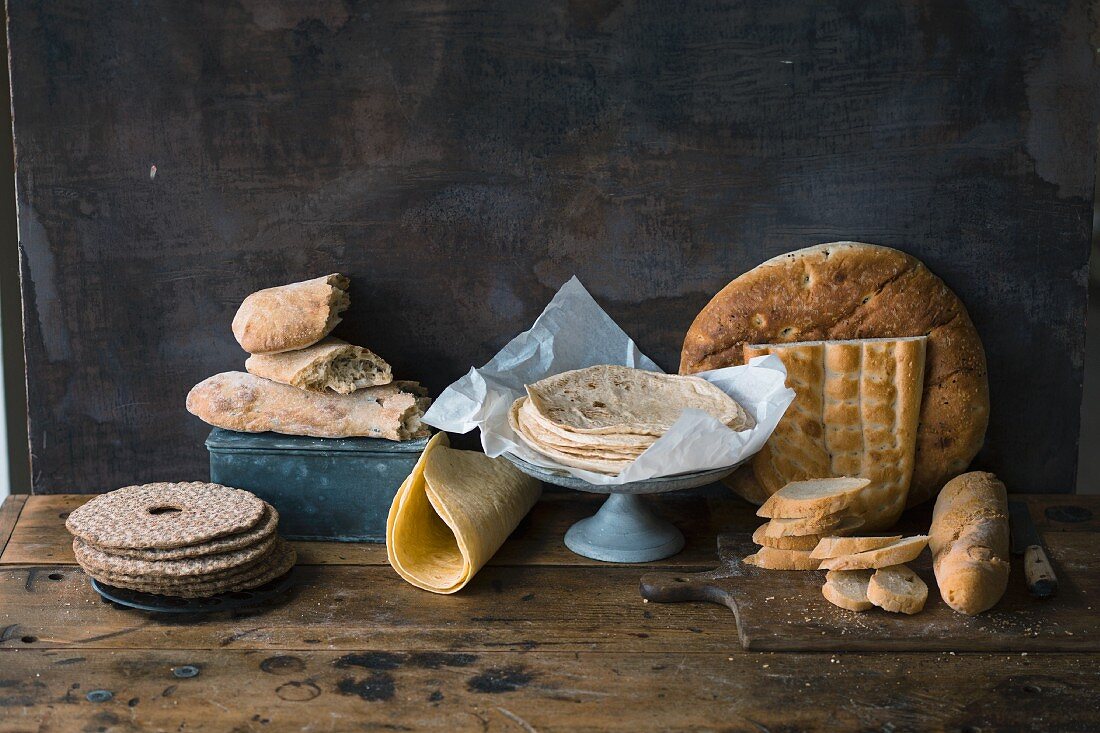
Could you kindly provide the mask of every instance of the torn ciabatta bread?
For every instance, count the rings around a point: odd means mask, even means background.
[[[392,369],[386,361],[366,348],[353,345],[331,336],[318,343],[303,349],[273,354],[253,354],[247,360],[245,365],[248,372],[254,375],[309,391],[322,392],[329,390],[341,394],[348,394],[358,389],[387,384],[392,381]]]
[[[331,274],[326,276],[258,291],[245,298],[233,319],[232,330],[237,341],[249,354],[269,354],[301,349],[313,345],[328,335],[341,320],[339,315],[349,307],[350,299],[347,292],[350,282],[348,278],[340,274]]]
[[[993,607],[1005,593],[1009,576],[1009,528],[1006,488],[992,473],[971,472],[957,477],[946,484],[938,497],[934,508],[930,533],[930,543],[936,580],[944,601],[956,611],[970,615],[978,614]]]
[[[382,438],[399,441],[426,436],[429,431],[420,420],[431,401],[416,382],[393,382],[386,385],[362,389],[347,395],[310,392],[242,372],[227,372],[212,376],[196,385],[187,395],[187,410],[209,424],[225,429],[243,432],[271,432],[327,438],[362,437]]]

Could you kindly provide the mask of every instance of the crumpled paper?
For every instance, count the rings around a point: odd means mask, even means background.
[[[493,458],[507,452],[537,466],[553,469],[598,485],[616,485],[652,478],[734,466],[761,449],[796,394],[785,386],[786,370],[780,359],[773,355],[755,358],[749,364],[695,374],[719,387],[743,406],[755,419],[755,428],[736,432],[701,410],[687,408],[669,430],[616,477],[566,466],[529,448],[512,430],[508,421],[509,407],[515,399],[526,394],[525,385],[562,372],[602,364],[614,364],[661,372],[590,295],[575,276],[561,288],[529,330],[518,335],[482,368],[474,368],[444,391],[425,414],[422,421],[441,430],[462,434],[479,427],[484,452]]]

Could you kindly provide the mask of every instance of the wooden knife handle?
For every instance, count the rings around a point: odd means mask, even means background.
[[[1042,598],[1053,596],[1057,589],[1057,579],[1049,560],[1043,548],[1038,545],[1031,545],[1026,548],[1024,555],[1024,569],[1028,590],[1034,596]]]

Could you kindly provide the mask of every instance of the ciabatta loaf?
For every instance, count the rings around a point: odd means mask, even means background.
[[[252,354],[268,354],[300,349],[313,345],[328,335],[340,321],[339,314],[349,307],[350,301],[347,291],[350,282],[348,278],[338,273],[310,280],[261,290],[251,294],[243,301],[232,322],[232,332],[243,349]]]
[[[348,394],[358,389],[387,384],[392,381],[392,370],[387,362],[369,350],[332,337],[328,337],[317,344],[298,350],[273,354],[253,354],[246,361],[246,370],[253,375],[314,392],[332,391],[341,394]]]
[[[772,495],[790,482],[832,476],[859,476],[871,480],[873,488],[862,495],[860,510],[868,529],[882,529],[893,525],[904,508],[914,468],[916,437],[923,388],[926,336],[904,338],[801,342],[744,346],[744,359],[774,353],[786,364],[789,386],[795,390],[796,398],[761,451],[754,456],[752,464],[756,479]]]
[[[935,504],[930,533],[930,541],[936,579],[942,597],[949,606],[960,613],[974,615],[993,607],[1005,593],[1009,576],[1009,529],[1006,488],[992,473],[972,472],[957,477],[945,485]]]
[[[403,440],[426,436],[429,430],[419,421],[430,402],[416,382],[398,382],[360,390],[348,395],[324,394],[306,391],[241,372],[228,372],[211,376],[191,389],[186,402],[187,410],[211,425],[240,432],[267,432],[328,438],[367,437]]]

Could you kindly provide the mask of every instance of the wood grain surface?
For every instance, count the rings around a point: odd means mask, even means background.
[[[561,496],[542,500],[528,529],[510,541],[462,593],[444,598],[413,589],[370,553],[341,558],[327,542],[313,556],[296,591],[279,607],[258,611],[168,617],[128,610],[98,599],[71,558],[44,558],[46,546],[67,544],[63,518],[84,496],[13,497],[0,510],[0,530],[26,501],[0,563],[0,731],[274,730],[427,729],[499,731],[682,730],[1035,730],[1092,731],[1100,727],[1100,657],[1091,638],[1070,652],[1043,652],[1041,641],[1063,630],[1059,613],[1004,620],[988,615],[977,620],[1010,626],[1034,647],[1015,653],[854,653],[823,647],[818,653],[743,652],[733,615],[721,605],[643,603],[638,591],[638,576],[662,568],[594,564],[554,548],[569,512]],[[1040,530],[1056,564],[1085,597],[1100,592],[1094,551],[1096,528],[1084,529],[1085,522],[1051,522]],[[680,513],[681,528],[713,547],[716,533],[756,522],[746,504],[727,495],[698,497],[697,511]],[[1062,497],[1063,505],[1091,511],[1100,509],[1100,497]],[[1033,516],[1052,498],[1028,496]],[[665,570],[690,573],[673,558]],[[1089,612],[1073,628],[1096,621]],[[791,618],[786,632],[796,633],[798,620]],[[702,504],[724,520],[712,522]],[[978,635],[972,619],[958,618]],[[910,635],[927,639],[922,625]]]
[[[151,480],[197,479],[206,476],[205,427],[182,409],[192,384],[244,361],[228,329],[236,305],[252,290],[338,270],[353,276],[352,305],[337,333],[384,355],[400,377],[420,379],[436,392],[526,328],[558,287],[575,273],[655,361],[673,370],[683,335],[698,310],[731,278],[770,256],[812,243],[849,238],[897,246],[925,260],[966,302],[988,349],[993,408],[988,448],[978,461],[1020,492],[1073,486],[1078,433],[1086,272],[1094,175],[1097,71],[1090,36],[1095,23],[1088,0],[838,3],[711,3],[676,6],[654,0],[369,3],[351,0],[106,3],[94,7],[79,0],[12,0],[8,4],[34,491],[98,491]]]

